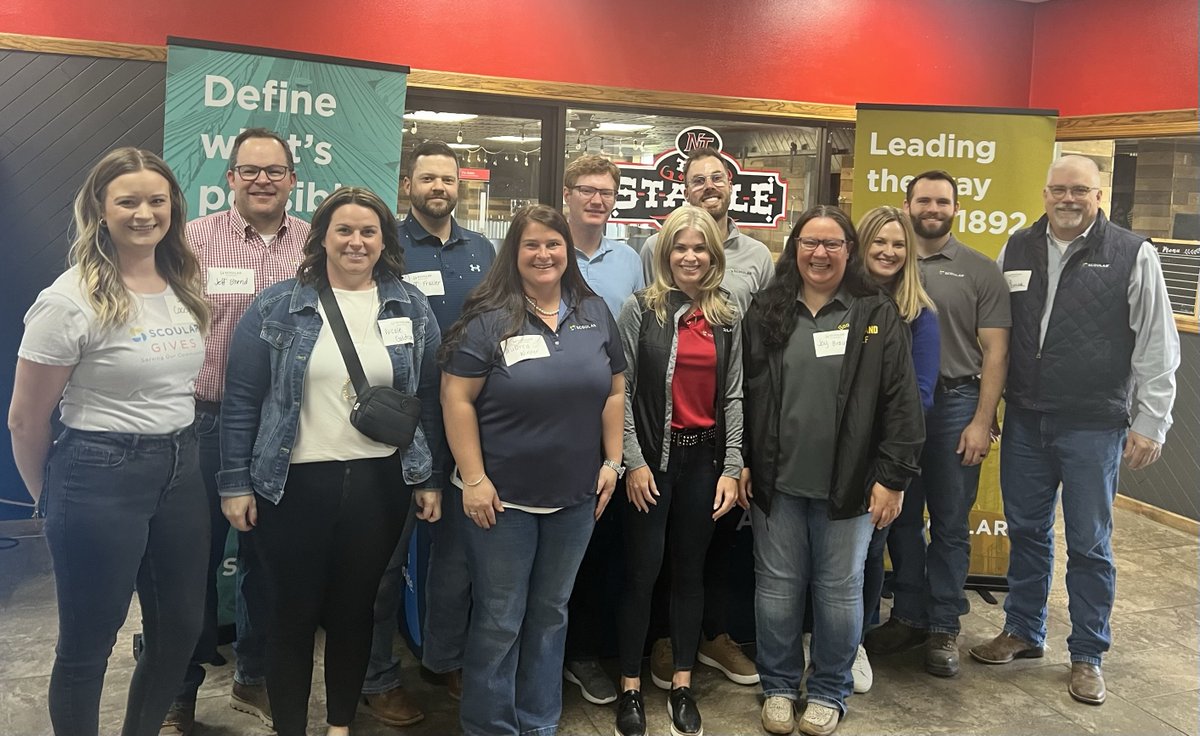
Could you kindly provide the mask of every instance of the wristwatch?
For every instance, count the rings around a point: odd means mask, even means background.
[[[616,473],[618,479],[622,478],[625,472],[626,468],[618,462],[610,459],[603,459],[602,465],[611,469]]]

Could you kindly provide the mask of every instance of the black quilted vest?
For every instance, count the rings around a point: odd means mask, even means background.
[[[1075,420],[1115,426],[1128,424],[1132,357],[1135,335],[1129,327],[1128,287],[1139,248],[1146,239],[1109,222],[1101,211],[1080,250],[1072,254],[1062,270],[1045,338],[1039,350],[1038,337],[1047,294],[1047,216],[1013,235],[1006,246],[1003,262],[1004,272],[1031,271],[1027,290],[1011,292],[1012,326],[1006,394],[1007,403],[1033,411],[1068,414]]]

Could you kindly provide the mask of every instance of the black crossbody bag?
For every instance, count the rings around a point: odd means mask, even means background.
[[[355,390],[356,398],[350,412],[350,422],[358,431],[372,440],[404,450],[412,443],[420,419],[421,403],[418,398],[398,390],[391,386],[369,386],[364,372],[335,296],[329,287],[320,290],[319,296]]]

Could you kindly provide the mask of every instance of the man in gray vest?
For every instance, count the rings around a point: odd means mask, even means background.
[[[1047,216],[1010,237],[999,259],[1011,296],[1013,326],[1001,455],[1001,484],[1010,545],[1005,629],[993,640],[969,650],[973,658],[987,664],[1004,664],[1016,658],[1037,658],[1045,653],[1047,601],[1053,567],[1055,507],[1060,488],[1068,556],[1066,578],[1072,632],[1066,640],[1072,663],[1068,691],[1075,700],[1099,706],[1107,696],[1100,664],[1111,643],[1109,620],[1115,596],[1116,573],[1112,552],[1112,509],[1122,459],[1134,471],[1156,462],[1170,425],[1180,347],[1159,260],[1151,242],[1108,221],[1099,209],[1102,193],[1099,169],[1089,157],[1065,156],[1051,164],[1043,194]]]

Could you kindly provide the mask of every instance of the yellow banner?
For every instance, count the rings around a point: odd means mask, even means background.
[[[913,176],[932,169],[945,170],[957,180],[959,210],[952,231],[959,240],[994,258],[1012,233],[1035,222],[1044,212],[1041,190],[1053,155],[1057,113],[1053,111],[993,110],[974,108],[940,108],[859,104],[857,113],[853,181],[851,196],[853,220],[879,205],[903,206],[907,185]],[[970,518],[972,546],[969,576],[1003,577],[1007,570],[1009,546],[999,483],[999,451],[995,443],[982,467],[977,499]]]
[[[852,201],[854,220],[877,205],[903,206],[907,184],[915,174],[934,169],[944,169],[957,180],[959,209],[952,232],[962,241],[994,258],[1010,234],[1035,222],[1044,212],[1040,191],[1053,154],[1057,115],[1054,111],[994,110],[975,108],[940,108],[859,104],[856,125]]]

